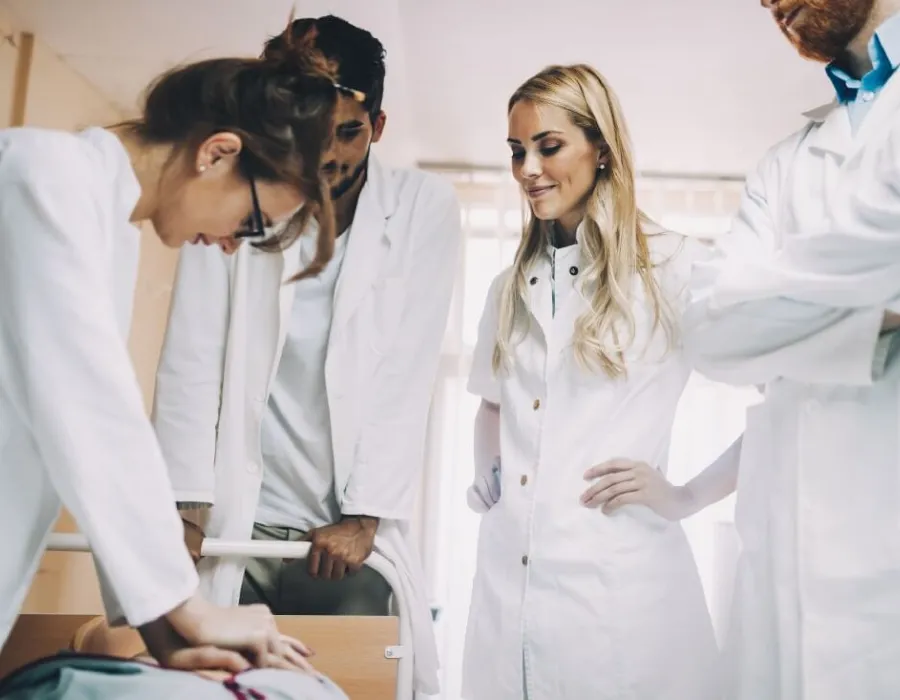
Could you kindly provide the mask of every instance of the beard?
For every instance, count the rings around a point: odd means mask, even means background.
[[[864,28],[873,10],[876,0],[800,0],[800,2],[786,2],[779,6],[783,15],[789,15],[796,7],[802,7],[801,13],[789,29],[779,25],[782,31],[798,52],[806,58],[825,63],[833,61],[844,54],[849,44]]]
[[[369,155],[368,150],[366,156],[348,176],[332,186],[330,192],[332,200],[337,200],[353,188],[353,187],[366,171],[368,163]]]

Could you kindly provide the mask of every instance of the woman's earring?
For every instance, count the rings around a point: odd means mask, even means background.
[[[598,166],[598,170],[601,171],[605,170],[606,168],[606,164],[604,163],[600,163]]]
[[[207,170],[207,166],[203,164],[200,164],[198,168],[199,172],[204,172]]]

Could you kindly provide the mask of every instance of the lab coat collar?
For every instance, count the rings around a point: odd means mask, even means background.
[[[367,179],[360,196],[360,202],[357,208],[357,214],[363,202],[363,198],[367,196],[371,198],[371,213],[378,211],[384,219],[389,219],[399,207],[399,192],[390,178],[389,174],[376,157],[370,153],[367,174]]]
[[[639,211],[639,216],[641,228],[645,236],[650,236],[668,232],[663,227],[652,219],[642,211]],[[575,244],[578,245],[583,241],[583,237],[585,225],[585,221],[583,219],[577,226],[575,234]],[[553,248],[552,244],[548,243],[546,250],[547,254],[552,256]]]
[[[390,245],[392,229],[387,223],[397,208],[399,195],[390,178],[390,172],[383,168],[374,156],[370,156],[366,182],[362,189],[349,231],[345,234],[348,238],[345,256],[335,292],[332,332],[340,332],[341,328],[355,311],[362,299],[380,275],[380,252]]]
[[[377,254],[385,238],[389,243],[392,232],[387,223],[399,206],[399,189],[395,186],[389,169],[383,167],[376,157],[370,153],[366,181],[361,191],[350,227],[343,235],[347,237],[345,254],[335,292],[332,337],[341,330],[377,277],[379,270]],[[291,285],[283,284],[279,296],[280,318],[278,342],[277,346],[279,355],[283,346],[293,301],[293,290]],[[280,259],[280,278],[286,282],[301,266],[300,252],[301,246],[299,241],[282,252]],[[304,232],[304,236],[315,235],[315,223]]]
[[[823,123],[831,112],[840,106],[840,104],[836,98],[830,102],[819,106],[802,113],[804,117],[813,122],[819,124]]]
[[[573,245],[578,246],[582,241],[584,232],[585,222],[583,219],[576,228],[575,235],[575,241]],[[550,257],[552,257],[555,250],[560,250],[552,244],[552,241],[548,240],[545,249],[546,254]],[[556,224],[550,224],[550,230],[552,236],[552,227]],[[563,248],[567,248],[570,246],[566,246]]]
[[[809,149],[833,154],[843,159],[850,149],[853,139],[847,107],[841,106],[836,98],[829,103],[808,111],[803,115],[815,125],[815,129],[810,136]]]
[[[842,161],[864,146],[871,133],[877,133],[885,122],[893,118],[900,98],[900,75],[896,71],[880,92],[854,137],[852,132],[847,107],[839,104],[836,99],[829,103],[804,113],[815,127],[814,131],[810,134],[808,144],[809,149],[834,154]]]
[[[80,132],[78,136],[93,146],[100,154],[104,161],[104,172],[109,173],[111,186],[114,196],[115,215],[117,220],[130,221],[141,194],[141,187],[133,168],[127,151],[118,137],[108,130],[97,127],[91,127]]]

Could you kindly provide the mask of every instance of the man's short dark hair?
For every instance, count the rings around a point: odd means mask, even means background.
[[[384,90],[385,68],[385,50],[381,42],[369,32],[333,15],[323,17],[298,19],[293,22],[292,35],[296,38],[314,30],[313,44],[327,58],[337,64],[338,82],[346,87],[361,91],[366,94],[364,106],[373,121],[381,111]],[[277,47],[285,40],[279,36],[268,40],[264,50],[264,54]]]

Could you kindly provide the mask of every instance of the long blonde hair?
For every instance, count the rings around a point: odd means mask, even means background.
[[[573,344],[575,358],[583,368],[601,369],[610,377],[623,376],[626,371],[624,355],[634,341],[636,325],[631,306],[633,274],[639,275],[654,310],[654,329],[662,323],[671,341],[672,322],[654,274],[644,226],[646,219],[637,207],[634,167],[629,138],[619,101],[601,74],[588,65],[550,66],[522,84],[509,99],[509,112],[519,102],[558,107],[566,111],[575,125],[582,129],[589,141],[597,146],[607,145],[609,156],[605,170],[598,173],[594,187],[587,200],[585,215],[578,243],[589,263],[583,275],[583,289],[591,295],[590,308],[576,320]],[[540,221],[530,211],[511,272],[505,281],[500,298],[498,335],[493,357],[494,371],[506,365],[511,355],[515,332],[528,317],[525,301],[528,270],[539,257],[544,255],[552,237],[553,221]],[[620,338],[622,324],[626,333]]]

